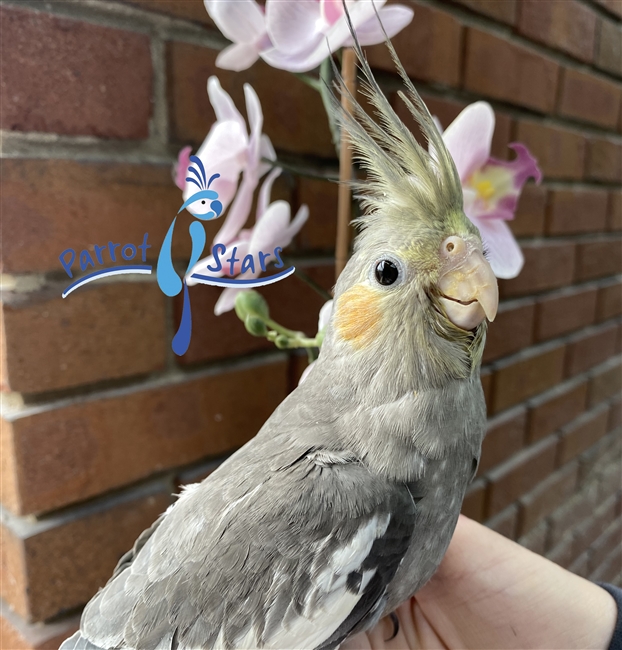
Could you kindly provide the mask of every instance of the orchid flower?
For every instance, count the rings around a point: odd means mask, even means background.
[[[274,160],[276,156],[269,138],[262,133],[263,115],[259,99],[250,84],[243,85],[250,128],[249,134],[243,117],[234,104],[230,96],[222,88],[217,77],[213,76],[208,81],[208,94],[217,119],[197,153],[207,171],[220,174],[211,187],[216,190],[224,209],[233,201],[221,228],[213,242],[226,244],[235,238],[247,219],[251,208],[253,194],[261,177],[270,169],[270,165],[262,162],[262,158]],[[176,182],[183,191],[184,201],[191,196],[194,190],[185,180],[189,163],[190,148],[186,147],[180,152],[175,172]],[[238,189],[238,183],[241,172],[243,177]]]
[[[320,309],[318,321],[318,334],[323,331],[328,324],[332,315],[333,305],[334,300],[329,300]],[[308,365],[302,373],[299,381],[299,385],[305,381],[315,363],[315,361]]]
[[[287,202],[281,200],[270,203],[270,195],[273,182],[280,173],[281,169],[274,169],[266,179],[259,193],[255,227],[251,229],[245,229],[238,233],[236,239],[228,244],[225,253],[220,255],[220,259],[227,259],[236,248],[235,255],[240,260],[234,266],[232,275],[240,274],[242,261],[249,254],[255,259],[255,269],[250,269],[239,275],[239,279],[249,279],[258,277],[263,272],[257,260],[260,252],[271,252],[277,247],[286,248],[301,229],[310,214],[306,205],[301,206],[293,220],[291,220],[291,207]],[[190,287],[197,282],[190,277],[194,273],[219,277],[226,274],[230,270],[226,265],[218,272],[211,271],[208,267],[216,262],[212,255],[197,263],[188,273],[186,279],[187,283]],[[228,287],[223,291],[214,308],[214,314],[220,315],[234,308],[236,295],[245,289]]]
[[[205,0],[206,9],[222,33],[234,43],[221,52],[217,59],[217,66],[238,71],[250,66],[260,57],[274,67],[294,72],[304,72],[314,69],[333,52],[344,46],[351,46],[353,41],[348,27],[342,0],[266,0],[265,11],[253,0],[238,0],[234,3],[220,0]],[[413,12],[411,8],[398,4],[384,7],[386,0],[345,0],[351,21],[361,46],[372,45],[385,41],[385,33],[390,39],[412,21]]]
[[[509,162],[494,159],[490,155],[492,138],[495,125],[495,116],[490,104],[480,101],[466,107],[445,131],[442,137],[455,163],[463,188],[465,214],[478,227],[488,254],[488,258],[495,275],[500,278],[512,278],[517,276],[522,268],[524,260],[521,250],[506,222],[514,218],[519,196],[523,186],[529,178],[534,178],[538,184],[543,177],[535,159],[524,145],[515,143],[509,145],[516,153],[516,158]]]

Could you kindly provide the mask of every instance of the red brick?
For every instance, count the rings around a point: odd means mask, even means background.
[[[245,114],[243,87],[245,83],[250,83],[260,97],[264,118],[263,132],[267,134],[276,148],[298,153],[304,153],[334,158],[336,154],[332,141],[324,108],[319,94],[304,83],[287,72],[273,68],[260,61],[244,72],[231,72],[215,67],[216,51],[181,42],[168,43],[168,76],[170,83],[169,109],[174,140],[181,144],[191,143],[198,144],[203,141],[215,119],[206,91],[206,80],[212,75],[216,74],[225,90],[230,93],[234,102],[241,112]]]
[[[79,628],[79,617],[75,616],[56,622],[45,624],[28,624],[16,614],[4,603],[0,601],[0,647],[9,650],[57,650],[61,643]]]
[[[579,384],[575,381],[570,384],[564,384],[556,387],[550,392],[535,398],[529,402],[530,412],[528,430],[528,441],[532,442],[547,436],[574,419],[585,410],[587,397],[587,382],[582,380]]]
[[[598,506],[591,514],[592,516],[582,524],[575,530],[574,549],[575,556],[579,554],[591,546],[594,541],[599,538],[608,527],[611,522],[615,520],[619,498],[616,494]]]
[[[487,515],[491,516],[496,514],[515,501],[532,487],[541,481],[554,470],[557,440],[554,436],[541,441],[529,448],[525,449],[501,466],[491,471],[488,476],[490,482],[488,494]]]
[[[622,272],[622,240],[608,238],[581,243],[577,245],[577,258],[576,279],[580,281],[616,274]]]
[[[620,577],[622,574],[622,547],[618,547],[613,552],[589,577],[591,581],[613,583],[619,585],[620,583]]]
[[[2,311],[4,326],[7,376],[6,380],[13,391],[32,393],[54,390],[98,381],[147,373],[164,367],[167,345],[165,329],[165,303],[163,295],[154,283],[127,282],[86,286],[63,299],[58,295],[50,297],[49,292],[36,294],[23,304],[3,304]]]
[[[86,400],[42,412],[27,412],[10,423],[17,467],[19,491],[17,502],[4,504],[18,514],[47,511],[81,500],[145,477],[155,472],[233,451],[254,436],[286,394],[286,363],[281,362],[189,380],[173,384],[95,400]]]
[[[263,338],[251,336],[233,311],[215,317],[213,310],[222,289],[213,287],[199,286],[190,290],[193,318],[196,323],[201,323],[200,327],[193,327],[192,339],[188,352],[179,360],[184,365],[246,354],[260,350],[274,349],[274,345]],[[293,276],[280,283],[261,288],[260,293],[267,299],[271,312],[271,316],[279,323],[291,329],[303,331],[312,336],[316,335],[319,311],[326,300],[297,276]],[[300,269],[329,292],[334,282],[334,266],[319,266]],[[181,320],[182,300],[180,295],[175,301],[175,329]]]
[[[567,333],[592,324],[595,320],[597,296],[597,291],[595,287],[584,289],[573,288],[565,289],[559,294],[542,298],[538,302],[536,309],[536,340],[541,341]]]
[[[595,60],[597,66],[617,76],[622,76],[622,29],[619,24],[613,21],[603,18],[600,22],[600,28]]]
[[[522,0],[520,7],[520,15],[518,23],[519,31],[527,37],[563,51],[583,61],[591,62],[593,57],[596,31],[596,14],[588,7],[575,0],[560,0],[544,2],[540,0]]]
[[[603,7],[609,11],[613,14],[618,17],[622,17],[622,2],[619,0],[595,0],[595,2]]]
[[[548,525],[546,521],[543,521],[527,534],[519,538],[516,542],[535,553],[542,555],[544,555],[547,535],[548,531]]]
[[[208,25],[214,25],[206,10],[202,0],[120,0],[125,3],[134,5],[140,8],[173,16],[179,18]]]
[[[599,232],[604,230],[607,218],[609,197],[605,190],[590,189],[592,190],[558,190],[550,192],[550,208],[548,214],[546,232],[550,235],[572,234],[588,232]]]
[[[499,281],[500,294],[504,297],[533,293],[570,285],[574,276],[575,262],[575,244],[565,242],[549,242],[545,241],[521,246],[526,261],[520,275],[514,279]]]
[[[579,493],[575,495],[570,499],[560,508],[555,511],[549,518],[549,532],[547,546],[551,548],[558,544],[565,534],[569,531],[576,528],[582,522],[591,517],[598,503],[598,494],[597,483],[591,483]]]
[[[579,484],[582,486],[589,482],[598,482],[603,465],[610,459],[615,459],[620,457],[620,451],[617,449],[618,437],[615,432],[611,432],[609,425],[607,428],[610,432],[595,444],[580,455],[579,462],[580,466],[579,475]],[[610,413],[609,419],[612,417]]]
[[[552,345],[545,348],[526,351],[508,361],[499,363],[494,376],[493,402],[493,412],[496,413],[541,392],[559,383],[563,375],[565,345]]]
[[[547,552],[546,556],[548,559],[564,568],[568,568],[576,558],[576,554],[574,551],[574,541],[573,536],[570,534],[562,538],[562,539],[554,548]]]
[[[337,213],[337,204],[338,184],[330,181],[307,178],[300,178],[298,182],[297,195],[297,206],[304,204],[309,206],[310,218],[298,237],[298,242],[304,251],[329,251],[335,248]]]
[[[483,521],[484,516],[485,498],[485,492],[486,484],[483,479],[476,479],[468,488],[462,504],[461,512],[466,516],[479,522]]]
[[[520,499],[520,510],[518,534],[523,535],[531,530],[544,518],[565,502],[573,493],[577,484],[578,470],[578,463],[574,462],[566,465],[547,478],[534,489]]]
[[[25,525],[26,531],[18,533],[3,524],[3,542],[8,539],[11,543],[4,553],[9,571],[2,587],[3,596],[19,615],[31,621],[41,621],[84,604],[106,583],[121,555],[131,548],[138,535],[154,521],[172,502],[168,493],[161,491],[132,499],[113,500],[108,507],[89,508],[78,514],[60,516],[50,525]],[[23,564],[20,572],[20,562],[13,556],[19,552]]]
[[[492,34],[475,29],[469,28],[467,32],[467,48],[464,83],[466,88],[472,92],[537,110],[546,113],[552,112],[554,108],[560,66],[555,62],[542,56],[530,49],[509,42]]]
[[[595,409],[581,416],[574,422],[568,425],[562,429],[559,453],[559,463],[565,464],[580,454],[601,439],[607,433],[608,405],[601,405]]]
[[[622,314],[622,282],[616,279],[601,286],[598,291],[597,308],[597,321],[603,321]]]
[[[589,566],[591,571],[595,570],[618,546],[622,545],[622,524],[619,520],[611,523],[601,536],[596,541],[592,546],[592,553],[590,557]]]
[[[602,500],[612,495],[618,495],[620,492],[620,487],[622,484],[622,467],[620,463],[620,455],[618,454],[617,462],[611,465],[603,471],[600,477],[599,490],[599,495]]]
[[[518,126],[516,140],[526,145],[538,161],[539,165],[547,179],[559,179],[578,180],[582,179],[584,172],[584,163],[586,155],[586,140],[581,134],[561,128],[520,120]],[[593,165],[596,173],[600,173],[601,164],[598,155]]]
[[[486,362],[514,353],[529,346],[533,340],[533,327],[535,311],[535,306],[532,301],[525,303],[521,301],[520,303],[501,303],[500,308],[494,322],[489,325],[486,344],[483,359]]]
[[[438,119],[443,129],[447,129],[464,108],[468,105],[468,102],[454,100],[425,93],[421,93],[421,96],[432,115]],[[391,104],[399,117],[407,126],[421,145],[427,148],[427,144],[424,136],[409,110],[397,93],[398,92],[394,92],[389,95]],[[370,107],[370,114],[375,113],[373,107]]]
[[[516,504],[513,504],[487,521],[486,526],[509,539],[515,540],[516,538],[517,523],[518,519],[518,508]]]
[[[622,230],[622,192],[618,191],[619,192],[611,192],[609,196],[608,212],[607,225],[607,229],[611,231],[618,231]]]
[[[594,405],[616,395],[620,395],[622,388],[622,364],[619,358],[614,358],[603,367],[596,370],[589,384],[589,401],[590,405]]]
[[[456,0],[461,4],[466,6],[473,10],[481,13],[499,21],[514,25],[517,17],[518,0],[498,0],[494,2],[487,0]]]
[[[514,235],[518,237],[540,235],[544,233],[545,217],[545,213],[547,205],[547,191],[545,187],[532,184],[527,184],[520,195],[515,218],[508,223]]]
[[[606,128],[615,129],[618,120],[622,90],[620,86],[604,79],[575,70],[566,68],[562,74],[562,82],[559,107],[559,114],[565,117],[573,118],[597,124]]]
[[[590,138],[588,142],[586,160],[586,178],[597,181],[622,182],[622,145],[618,142],[607,139],[595,138]]]
[[[415,10],[415,17],[411,23],[391,40],[409,76],[426,81],[432,81],[451,86],[457,86],[460,78],[461,44],[461,25],[451,14],[412,2]],[[395,67],[384,44],[366,48],[368,60],[372,67],[395,73]]]
[[[485,399],[488,413],[492,408],[492,380],[493,376],[490,369],[482,369],[480,375],[482,387]]]
[[[53,16],[45,13],[5,7],[1,11],[3,28],[2,51],[2,111],[1,128],[9,130],[49,132],[70,135],[85,135],[123,139],[148,138],[152,95],[152,70],[149,38],[145,35]]]
[[[58,257],[65,249],[74,248],[78,260],[81,249],[88,249],[95,260],[94,245],[106,245],[109,241],[139,245],[147,232],[151,248],[146,251],[150,260],[155,260],[167,230],[182,201],[182,194],[172,183],[170,165],[102,163],[55,160],[3,159],[2,164],[2,191],[1,205],[4,233],[2,240],[2,267],[4,273],[63,271]],[[175,237],[174,256],[189,255],[190,247],[183,237]],[[191,218],[183,214],[179,225],[186,231]],[[103,261],[110,265],[110,259],[106,256]],[[73,269],[79,268],[77,260]]]
[[[478,471],[481,475],[491,468],[498,465],[522,449],[524,441],[527,416],[527,410],[523,407],[519,407],[492,419],[488,423],[488,430],[482,446],[482,454]]]
[[[573,573],[582,577],[587,578],[588,576],[588,564],[589,550],[579,555],[568,567],[568,570]]]
[[[567,375],[572,376],[581,373],[610,358],[616,353],[617,325],[607,325],[589,329],[572,337],[569,342],[566,363]]]

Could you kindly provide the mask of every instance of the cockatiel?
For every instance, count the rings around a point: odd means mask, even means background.
[[[185,489],[176,503],[149,528],[120,562],[108,584],[89,602],[82,616],[80,631],[61,645],[62,650],[128,648],[144,650],[270,648],[335,649],[350,635],[367,629],[417,591],[434,573],[450,542],[466,488],[476,472],[485,425],[485,403],[478,375],[488,319],[494,319],[498,301],[497,282],[484,256],[479,232],[462,211],[462,189],[454,164],[429,113],[391,49],[408,93],[400,95],[429,141],[429,152],[420,146],[384,97],[357,45],[366,92],[380,119],[377,125],[353,98],[354,114],[341,113],[341,121],[369,178],[357,185],[365,208],[353,254],[335,286],[335,305],[318,359],[304,383],[285,399],[254,438],[201,483]]]

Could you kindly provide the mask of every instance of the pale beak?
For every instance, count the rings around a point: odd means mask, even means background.
[[[438,286],[442,295],[440,300],[450,321],[456,326],[466,330],[471,330],[478,326],[485,318],[492,322],[496,315],[498,307],[498,287],[496,278],[490,265],[478,247],[458,236],[452,236],[443,241],[440,251],[443,263]]]

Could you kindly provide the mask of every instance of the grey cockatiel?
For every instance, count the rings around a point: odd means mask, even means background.
[[[79,631],[61,648],[209,649],[220,648],[337,648],[348,636],[368,628],[418,590],[433,574],[448,547],[467,485],[476,471],[485,427],[485,405],[478,374],[488,318],[494,318],[498,301],[496,280],[483,255],[480,234],[462,212],[462,191],[454,165],[427,110],[396,59],[408,92],[402,97],[429,141],[429,152],[420,147],[383,96],[359,50],[360,63],[367,82],[366,90],[381,120],[377,126],[355,102],[354,116],[342,113],[341,120],[369,177],[358,185],[366,211],[353,255],[336,284],[334,308],[319,358],[306,380],[276,410],[255,437],[200,484],[190,486],[120,562],[110,582],[86,606]]]

